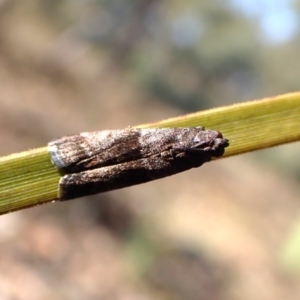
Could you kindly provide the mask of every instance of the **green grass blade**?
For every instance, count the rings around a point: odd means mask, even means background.
[[[15,154],[0,158],[0,214],[17,210],[23,208],[37,205],[54,200],[57,194],[58,183],[60,176],[59,172],[55,169],[50,160],[50,156],[46,147]]]
[[[225,137],[230,140],[230,146],[226,150],[225,157],[296,141],[300,140],[300,93],[294,93],[271,98],[243,103],[199,112],[154,123],[136,126],[140,128],[151,127],[175,127],[200,126],[221,131]],[[60,174],[51,163],[49,154],[46,147],[29,151],[0,158],[0,214],[52,201],[56,199]]]
[[[136,126],[140,128],[151,127],[176,127],[197,126],[201,125],[207,128],[221,131],[224,136],[229,139],[230,145],[223,157],[245,153],[247,152],[292,142],[300,140],[300,93],[293,93],[275,97],[254,101],[203,111],[165,120],[155,123]]]

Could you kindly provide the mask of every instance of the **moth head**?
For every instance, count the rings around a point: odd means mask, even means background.
[[[200,149],[204,151],[210,152],[212,157],[218,157],[223,155],[225,151],[225,148],[229,146],[229,142],[228,139],[223,138],[223,136],[221,132],[212,130],[205,130],[197,133],[193,140],[194,144],[192,148],[195,149]]]

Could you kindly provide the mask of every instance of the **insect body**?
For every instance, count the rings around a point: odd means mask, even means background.
[[[188,127],[182,128],[133,129],[129,128],[122,130],[107,130],[95,132],[90,132],[59,138],[49,143],[48,147],[53,164],[65,174],[60,178],[58,200],[66,200],[107,191],[121,188],[150,181],[172,175],[199,166],[208,161],[213,157],[218,157],[224,154],[225,148],[229,145],[228,140],[224,138],[220,132],[211,130],[206,130],[202,127]]]

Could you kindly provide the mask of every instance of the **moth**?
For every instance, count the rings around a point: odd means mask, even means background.
[[[58,200],[67,200],[126,187],[158,179],[198,167],[214,158],[224,155],[225,148],[229,146],[229,141],[223,137],[219,131],[207,130],[203,127],[187,127],[185,128],[152,128],[144,129],[128,128],[120,130],[107,130],[92,132],[86,132],[74,135],[61,137],[50,142],[48,148],[52,162],[62,173],[59,183],[58,192]]]

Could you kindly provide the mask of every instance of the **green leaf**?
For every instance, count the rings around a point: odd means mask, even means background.
[[[293,93],[271,98],[237,104],[194,113],[187,115],[165,120],[159,122],[136,126],[140,128],[153,127],[173,127],[204,126],[209,129],[214,129],[220,131],[230,142],[230,146],[226,150],[224,157],[240,154],[300,140],[300,93]]]
[[[58,186],[58,182],[61,176],[50,160],[50,155],[47,150],[47,147],[44,147],[0,158],[0,214],[6,213],[27,207],[38,205],[47,202],[52,201],[56,198]]]
[[[271,98],[237,104],[199,112],[161,121],[156,123],[146,124],[138,126],[138,128],[155,127],[178,127],[201,126],[220,131],[230,141],[230,145],[226,150],[225,157],[296,141],[300,140],[300,93],[293,93]],[[57,198],[58,183],[61,175],[51,162],[47,147],[15,154],[0,158],[0,214],[48,202],[53,201]]]

